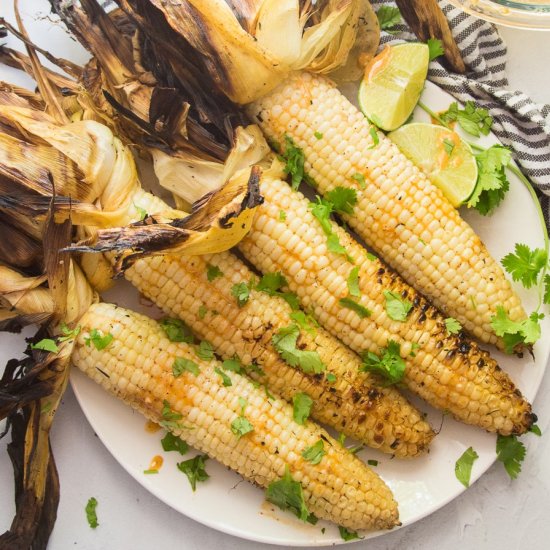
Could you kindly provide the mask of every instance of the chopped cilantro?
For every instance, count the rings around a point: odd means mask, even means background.
[[[462,325],[455,319],[451,317],[445,319],[445,325],[446,329],[449,334],[458,334],[462,329]]]
[[[242,307],[248,302],[250,295],[250,288],[248,284],[244,282],[234,284],[231,289],[231,294],[236,298],[238,306]]]
[[[349,295],[359,298],[361,294],[359,286],[359,267],[356,266],[351,270],[347,280],[347,284]]]
[[[199,317],[201,320],[204,319],[208,311],[207,307],[204,304],[199,307],[198,312]]]
[[[493,122],[493,120],[487,109],[477,107],[473,101],[467,101],[463,109],[459,108],[457,102],[453,102],[445,112],[439,114],[439,117],[446,123],[457,121],[460,127],[466,132],[479,138],[480,134],[488,135]]]
[[[304,154],[301,148],[298,147],[290,136],[286,135],[284,136],[285,146],[282,156],[283,159],[286,163],[284,169],[285,174],[291,175],[291,185],[292,189],[297,190],[301,182],[304,178]]]
[[[174,377],[178,378],[180,376],[186,371],[198,376],[200,372],[199,366],[193,361],[183,357],[176,357],[172,366],[172,370]]]
[[[302,350],[297,347],[297,341],[301,331],[295,323],[278,330],[276,334],[272,336],[272,342],[274,347],[281,357],[291,366],[298,367],[308,374],[315,374],[325,371],[326,367],[321,360],[319,355],[316,351]]]
[[[252,363],[246,367],[246,370],[251,371],[251,372],[256,374],[259,376],[265,376],[265,373],[261,367],[254,362]]]
[[[365,448],[361,445],[356,445],[358,446],[353,446],[346,449],[352,454],[356,454]]]
[[[427,43],[429,50],[429,60],[431,61],[445,54],[445,52],[441,40],[434,38],[428,38]]]
[[[366,256],[369,261],[375,261],[379,258],[373,254],[367,251]]]
[[[192,343],[194,339],[190,329],[184,322],[179,319],[166,317],[160,320],[159,323],[168,338],[172,342],[181,342]]]
[[[468,206],[474,208],[483,215],[488,215],[500,204],[509,188],[509,182],[506,176],[505,169],[511,159],[511,151],[504,147],[499,145],[495,145],[476,155],[476,160],[478,167],[478,177],[476,185],[472,194],[467,203]]]
[[[230,377],[222,370],[218,367],[215,367],[214,372],[220,376],[222,380],[223,386],[227,387],[232,386],[232,382]]]
[[[275,397],[270,391],[267,385],[265,383],[264,385],[264,390],[267,398],[274,401]]]
[[[154,474],[158,474],[159,472],[159,470],[157,469],[148,469],[143,471],[143,474],[149,475]]]
[[[329,372],[326,374],[326,378],[327,382],[332,383],[336,382],[337,379],[333,372]]]
[[[497,314],[491,318],[491,324],[497,336],[502,337],[505,345],[505,351],[513,354],[515,346],[522,343],[531,344],[537,341],[540,337],[541,333],[540,320],[544,318],[544,314],[533,312],[528,318],[521,321],[512,321],[508,316],[504,308],[500,305],[496,307]]]
[[[339,303],[342,307],[353,310],[361,318],[365,318],[371,316],[372,312],[367,308],[350,298],[345,298],[339,299]]]
[[[134,207],[136,210],[139,216],[139,221],[143,221],[148,215],[147,211],[143,208],[139,206],[134,203]]]
[[[359,539],[361,538],[358,534],[357,532],[351,531],[346,528],[342,526],[338,526],[339,531],[341,538],[345,541],[349,541]]]
[[[344,433],[339,433],[339,435],[338,440],[337,440],[339,444],[343,447],[345,446],[345,441],[346,437]]]
[[[64,342],[75,338],[80,333],[81,329],[80,325],[77,325],[74,329],[70,329],[64,321],[61,325],[61,329],[63,336],[58,337],[58,342]]]
[[[243,416],[238,416],[231,424],[231,432],[235,435],[240,439],[241,437],[254,430],[252,425],[247,418]]]
[[[216,266],[208,264],[207,271],[207,278],[209,282],[213,281],[217,278],[223,276],[223,272],[220,270],[218,266]]]
[[[110,343],[113,339],[113,335],[109,333],[105,335],[100,331],[96,329],[92,329],[87,337],[84,338],[85,343],[88,347],[92,342],[97,350],[102,350],[106,348]]]
[[[297,481],[292,478],[288,465],[286,465],[284,475],[280,480],[270,483],[266,491],[266,500],[277,506],[283,510],[289,510],[306,523],[311,515],[305,503],[302,485]]]
[[[317,131],[315,131],[314,134],[315,138],[319,140],[323,138],[323,134],[321,132]]]
[[[516,435],[504,436],[498,435],[496,445],[497,459],[502,462],[507,472],[511,479],[516,479],[521,470],[521,464],[525,458],[526,452],[524,444],[518,440]]]
[[[167,432],[163,439],[161,439],[161,443],[162,447],[165,452],[176,451],[183,455],[187,453],[189,449],[189,445],[184,441],[170,432]]]
[[[393,320],[402,322],[406,320],[407,316],[412,308],[412,303],[407,300],[394,291],[384,291],[383,293],[386,300],[385,307],[388,316]]]
[[[88,501],[85,508],[86,517],[90,527],[94,529],[98,527],[97,513],[96,510],[98,503],[97,499],[95,497],[91,497]]]
[[[243,368],[241,363],[237,356],[232,357],[234,358],[228,359],[223,361],[222,366],[224,370],[234,372],[241,374],[243,372]]]
[[[305,422],[309,417],[313,403],[313,399],[303,392],[299,392],[294,395],[292,400],[293,402],[293,418],[295,422],[303,426]]]
[[[256,286],[257,290],[265,292],[271,295],[276,294],[283,286],[288,286],[288,282],[284,276],[279,272],[273,273],[267,273],[263,275]]]
[[[183,415],[179,413],[172,410],[168,401],[163,399],[163,407],[161,413],[163,420],[171,422],[176,422],[182,419]]]
[[[454,142],[446,138],[443,141],[444,148],[447,155],[450,156],[451,156],[455,146]]]
[[[357,181],[361,189],[365,189],[366,187],[366,181],[364,175],[360,173],[356,173],[351,177],[356,181]]]
[[[530,288],[537,284],[538,277],[542,269],[547,263],[548,260],[546,250],[537,248],[531,250],[528,245],[517,243],[515,246],[515,254],[510,253],[503,258],[501,262],[507,272],[511,274],[514,281],[520,281],[525,288]]]
[[[287,215],[285,211],[284,210],[280,210],[279,213],[279,220],[281,221],[285,221],[287,217]]]
[[[327,193],[326,197],[327,201],[332,205],[332,211],[342,214],[353,214],[354,207],[357,202],[357,193],[355,189],[338,186]]]
[[[402,19],[401,14],[399,8],[395,7],[388,6],[382,5],[376,13],[379,23],[380,29],[385,31],[390,34],[394,34],[400,32],[394,27],[400,23]]]
[[[528,431],[540,437],[542,434],[541,430],[539,426],[535,424],[534,423]]]
[[[179,463],[177,465],[178,469],[186,475],[191,485],[193,492],[195,491],[197,482],[201,482],[205,481],[210,477],[205,469],[205,461],[209,458],[205,455],[198,455],[193,458]]]
[[[309,207],[313,215],[319,222],[322,228],[324,233],[328,236],[332,234],[332,223],[330,219],[331,214],[333,209],[332,203],[328,202],[328,201],[318,197],[316,203],[310,202]]]
[[[379,137],[375,127],[371,125],[369,132],[370,135],[373,141],[373,144],[367,149],[372,149],[379,145]]]
[[[353,259],[348,255],[347,251],[343,245],[341,245],[338,235],[333,233],[327,237],[327,250],[336,254],[343,255],[347,257],[348,261],[353,263]]]
[[[290,312],[290,318],[297,323],[300,328],[305,330],[313,335],[315,333],[315,329],[319,326],[316,320],[312,316],[307,314],[300,310]]]
[[[324,449],[324,443],[322,439],[319,439],[314,445],[304,450],[301,454],[304,459],[314,465],[319,464],[326,453]]]
[[[386,378],[389,384],[394,384],[401,381],[405,373],[406,365],[405,361],[400,357],[400,345],[396,342],[392,340],[388,340],[387,348],[381,349],[381,357],[374,353],[368,352],[362,355],[363,363],[362,370],[376,372]]]
[[[370,459],[368,461],[367,459],[367,464],[374,467],[378,466],[379,463],[378,460]]]
[[[53,339],[46,338],[41,340],[35,344],[31,344],[31,349],[46,351],[53,353],[58,353],[59,349],[56,343]]]
[[[195,351],[196,355],[201,359],[206,361],[210,360],[214,358],[214,354],[212,346],[208,341],[204,340],[200,342],[198,347]]]
[[[469,487],[473,463],[479,458],[479,455],[474,451],[472,447],[469,447],[460,457],[456,462],[455,467],[455,474],[457,479],[467,488]]]

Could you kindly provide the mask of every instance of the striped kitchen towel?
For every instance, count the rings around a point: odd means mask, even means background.
[[[427,78],[462,102],[473,100],[478,105],[488,109],[494,120],[492,130],[502,143],[513,150],[514,156],[522,171],[534,185],[540,198],[547,226],[550,227],[550,104],[536,104],[523,92],[509,90],[505,71],[507,50],[495,26],[465,13],[445,0],[440,0],[439,3],[449,22],[452,33],[467,66],[467,72],[464,76],[448,72],[443,65],[436,60],[431,62]],[[391,43],[417,39],[404,22],[395,26],[398,32],[392,35],[382,31],[381,46]],[[395,2],[383,0],[370,0],[376,12],[383,5],[395,7]]]

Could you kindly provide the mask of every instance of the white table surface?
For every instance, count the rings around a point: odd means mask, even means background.
[[[56,524],[50,540],[49,549],[80,548],[90,550],[131,548],[135,550],[158,548],[237,550],[269,547],[255,542],[245,541],[210,529],[176,512],[158,500],[133,480],[118,464],[95,435],[82,413],[70,388],[58,412],[52,435],[52,442],[61,481],[61,497]],[[550,399],[550,369],[543,382],[534,405],[543,434],[542,438],[533,437],[523,438],[529,451],[518,480],[511,481],[500,464],[496,464],[460,497],[430,516],[410,526],[376,539],[355,543],[354,548],[371,550],[408,549],[430,549],[447,550],[475,548],[479,550],[550,549]],[[543,61],[550,62],[550,34],[501,28],[501,32],[509,48],[508,75],[512,88],[519,88],[530,94],[535,101],[550,103],[550,72]],[[12,471],[6,452],[7,436],[0,443],[0,533],[8,528],[14,513]],[[97,497],[100,526],[94,530],[89,528],[83,510],[90,495]]]

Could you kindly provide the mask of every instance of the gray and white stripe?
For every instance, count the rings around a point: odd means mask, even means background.
[[[444,0],[438,0],[449,22],[451,30],[468,69],[465,75],[450,73],[436,60],[430,64],[428,78],[461,102],[472,100],[489,111],[494,120],[492,130],[502,143],[512,149],[517,163],[536,188],[542,204],[547,226],[550,222],[550,104],[536,104],[523,92],[509,90],[505,71],[507,50],[495,27],[491,24],[469,15]],[[397,42],[418,40],[404,23],[396,27],[400,32],[393,34],[382,32],[381,45]],[[387,0],[370,0],[375,10],[384,5],[395,6],[395,2]]]

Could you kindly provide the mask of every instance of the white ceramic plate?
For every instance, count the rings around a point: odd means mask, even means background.
[[[322,522],[314,526],[304,524],[264,502],[263,492],[211,460],[206,465],[211,478],[193,493],[186,478],[176,469],[177,453],[163,453],[160,444],[162,432],[150,433],[145,430],[145,419],[109,395],[76,370],[70,379],[78,400],[93,429],[118,462],[145,488],[176,510],[210,527],[247,539],[280,545],[313,546],[343,543],[335,526]],[[455,460],[471,445],[480,456],[473,467],[472,482],[479,478],[495,460],[495,437],[475,428],[459,424],[418,402],[421,409],[426,411],[433,426],[442,429],[434,441],[429,455],[414,461],[401,462],[374,451],[365,450],[359,453],[360,458],[379,460],[376,470],[392,488],[398,502],[403,525],[411,524],[440,508],[465,490],[454,476]],[[491,218],[482,218],[474,212],[463,212],[493,254],[498,260],[512,250],[516,241],[534,246],[543,246],[542,232],[536,207],[530,195],[518,179],[510,173],[511,189],[504,202]],[[550,318],[543,321],[543,335],[535,347],[535,360],[528,356],[521,360],[494,353],[503,368],[509,372],[526,397],[532,401],[540,384],[550,352]],[[47,43],[58,55],[75,49],[75,44],[46,21],[28,27],[32,37],[44,43],[44,30],[48,33]],[[104,298],[156,316],[156,310],[143,306],[129,285],[120,284]],[[433,85],[428,84],[422,100],[435,110],[445,109],[453,99]],[[158,475],[143,475],[152,457],[162,453],[165,462]],[[537,295],[517,287],[528,312],[536,307]],[[15,341],[12,336],[0,335],[0,346],[10,349]],[[11,80],[14,74],[0,70],[0,77]],[[487,136],[480,142],[488,146],[497,140]],[[419,111],[414,119],[428,120],[426,115]],[[364,535],[373,538],[385,533],[375,532]],[[44,8],[44,2],[32,1],[23,4],[39,4]]]

